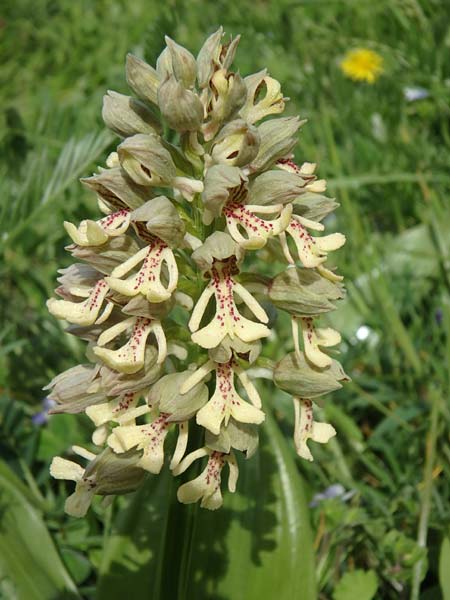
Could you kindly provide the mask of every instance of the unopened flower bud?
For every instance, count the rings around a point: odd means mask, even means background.
[[[157,104],[157,93],[160,82],[160,79],[155,69],[142,60],[131,54],[128,54],[126,60],[126,77],[128,84],[138,97],[144,100]]]
[[[103,103],[102,116],[105,123],[110,129],[122,137],[127,137],[139,133],[152,133],[161,132],[161,126],[153,112],[144,104],[138,100],[122,94],[113,91],[109,91],[103,98]]]
[[[221,26],[218,30],[209,36],[200,50],[197,57],[197,79],[200,89],[206,88],[208,85],[211,77],[214,72],[214,67],[218,62],[220,56],[221,46],[221,39],[223,35],[223,29]]]
[[[200,128],[203,118],[203,106],[198,96],[193,92],[188,90],[172,75],[159,87],[158,94],[158,103],[161,113],[166,120],[169,126],[179,132],[191,131],[195,131]]]
[[[173,73],[178,82],[182,83],[185,88],[192,88],[195,82],[196,76],[196,62],[194,57],[187,49],[173,41],[173,40],[166,35],[165,40],[170,53]]]

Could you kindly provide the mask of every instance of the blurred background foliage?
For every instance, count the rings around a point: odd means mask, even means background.
[[[0,316],[0,598],[23,600],[67,598],[190,598],[214,600],[315,598],[313,572],[320,599],[358,600],[401,598],[450,599],[450,441],[449,437],[450,275],[449,151],[450,147],[450,5],[443,0],[188,0],[76,0],[17,0],[0,5]],[[309,119],[301,134],[296,160],[315,161],[341,206],[327,225],[345,233],[349,242],[334,258],[347,283],[348,295],[331,320],[343,334],[342,361],[353,381],[327,401],[322,410],[339,434],[326,448],[314,448],[316,460],[310,465],[296,458],[291,444],[292,416],[288,398],[268,381],[261,387],[269,414],[261,452],[243,468],[239,494],[225,497],[225,508],[212,516],[194,507],[176,507],[168,476],[151,477],[140,492],[106,509],[97,504],[87,518],[77,521],[63,514],[66,484],[49,480],[48,465],[53,454],[67,454],[72,443],[89,443],[90,424],[69,414],[46,419],[42,388],[57,373],[83,360],[83,350],[46,311],[45,302],[54,288],[57,268],[68,264],[62,220],[77,221],[96,212],[95,200],[76,181],[102,163],[115,142],[100,122],[102,95],[108,89],[128,93],[123,68],[128,50],[154,64],[166,33],[196,53],[203,39],[221,23],[230,34],[243,34],[236,63],[244,76],[266,66],[291,99],[286,112]],[[374,50],[384,58],[384,72],[373,85],[350,81],[338,67],[345,53],[356,46]],[[267,354],[273,359],[290,348],[288,325],[281,318],[278,337],[269,344]],[[421,99],[412,99],[407,89],[421,87]],[[310,546],[315,554],[315,564],[308,560]]]

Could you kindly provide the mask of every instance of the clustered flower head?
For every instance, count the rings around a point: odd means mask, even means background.
[[[73,516],[84,516],[94,495],[110,496],[136,490],[147,473],[159,474],[166,460],[175,477],[189,469],[193,477],[178,488],[178,499],[185,504],[201,500],[201,507],[215,509],[222,505],[221,477],[228,470],[228,490],[235,491],[238,475],[238,453],[248,458],[258,449],[258,429],[266,417],[250,371],[258,363],[264,338],[274,335],[269,318],[277,308],[291,315],[294,350],[273,367],[273,383],[293,396],[295,420],[294,443],[299,456],[312,461],[309,440],[325,443],[336,433],[331,425],[313,420],[313,399],[337,389],[346,377],[339,363],[325,351],[341,341],[338,332],[315,325],[318,317],[334,308],[333,302],[343,296],[342,278],[326,265],[327,253],[340,247],[346,240],[342,234],[312,235],[325,229],[321,222],[338,204],[323,195],[327,184],[316,177],[314,163],[294,164],[292,152],[302,123],[297,117],[276,117],[286,106],[279,84],[264,70],[246,77],[231,69],[239,38],[225,42],[221,28],[206,40],[196,59],[188,50],[169,39],[154,68],[130,54],[126,66],[127,81],[136,98],[109,91],[104,98],[103,117],[106,125],[122,139],[99,172],[81,182],[96,194],[102,218],[64,225],[73,242],[67,249],[78,262],[60,272],[57,298],[47,301],[51,314],[70,323],[67,331],[87,341],[86,363],[62,372],[49,385],[49,398],[57,403],[54,413],[85,413],[95,426],[92,442],[100,448],[97,454],[75,446],[73,451],[87,461],[87,468],[57,456],[50,469],[53,477],[76,481],[75,491],[66,501],[66,511]],[[261,251],[279,266],[279,274],[271,279],[262,273]]]

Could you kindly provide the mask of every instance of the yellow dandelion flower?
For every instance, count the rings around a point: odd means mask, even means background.
[[[374,83],[379,76],[383,71],[383,59],[381,55],[371,50],[363,48],[356,48],[348,52],[340,64],[340,67],[343,73],[348,77],[356,81],[365,81],[370,84]]]

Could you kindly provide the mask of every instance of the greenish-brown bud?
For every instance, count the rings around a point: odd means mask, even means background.
[[[197,57],[197,81],[200,89],[206,88],[214,72],[214,69],[219,60],[221,48],[221,39],[223,35],[223,29],[221,26],[218,30],[209,36],[200,50]]]
[[[105,123],[110,129],[122,137],[127,137],[139,133],[161,133],[161,126],[153,112],[143,103],[131,97],[113,91],[109,91],[103,98],[102,116]]]
[[[144,100],[157,104],[157,93],[160,82],[160,79],[155,69],[142,60],[131,54],[128,54],[126,60],[126,77],[128,84],[138,97]]]
[[[194,415],[208,400],[208,389],[204,383],[199,383],[192,387],[189,391],[184,394],[179,393],[182,385],[193,373],[189,371],[180,372],[167,375],[161,378],[152,388],[149,395],[149,403],[154,406],[159,406],[160,410],[170,414],[168,421],[183,421],[188,419]]]
[[[186,89],[181,83],[177,81],[174,75],[171,75],[160,87],[158,91],[158,103],[161,113],[166,120],[169,126],[179,132],[194,131],[198,130],[202,124],[204,108],[199,98],[194,92]]]
[[[195,82],[196,76],[196,61],[194,57],[187,49],[173,41],[173,40],[166,35],[165,40],[170,53],[173,73],[178,82],[182,83],[185,88],[192,88]]]

